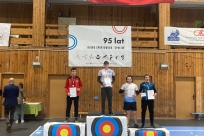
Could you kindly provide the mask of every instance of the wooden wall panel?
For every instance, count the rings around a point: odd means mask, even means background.
[[[46,0],[33,0],[33,46],[39,46],[44,47],[45,45],[45,28],[46,12]]]
[[[59,9],[61,9],[64,16],[68,17],[68,10],[70,9],[72,17],[77,17],[77,25],[128,25],[135,26],[137,22],[139,25],[148,27],[157,25],[157,18],[156,13],[150,13],[150,7],[132,7],[110,6],[97,6],[75,5],[68,5],[52,4],[52,10],[47,10],[47,17],[46,24],[58,24]],[[33,3],[0,3],[0,23],[32,23],[33,15]],[[195,27],[195,20],[204,20],[204,16],[202,14],[204,11],[204,9],[194,9],[170,8],[170,25],[177,27]]]
[[[166,45],[164,45],[164,27],[166,26],[170,26],[170,4],[168,3],[159,3],[158,6],[159,24],[158,22],[159,26],[159,49],[170,49],[170,46]]]
[[[0,22],[3,23],[32,23],[32,15],[33,9],[32,4],[22,3],[0,3]]]
[[[203,66],[204,62],[204,52],[190,53],[189,52],[185,53],[169,52],[148,51],[135,50],[132,54],[133,62],[132,67],[128,68],[113,68],[116,74],[116,81],[113,88],[113,111],[123,111],[122,107],[122,103],[123,99],[118,92],[121,86],[125,81],[125,76],[129,74],[136,76],[143,76],[146,74],[151,74],[152,80],[155,84],[158,91],[157,97],[155,101],[155,117],[162,117],[175,118],[175,76],[189,76],[200,77],[197,84],[202,88],[196,87],[201,91],[199,92],[201,103],[196,107],[203,106],[199,108],[203,112],[204,88],[204,83],[202,82],[204,78]],[[41,113],[41,117],[47,117],[48,113],[49,98],[48,79],[48,75],[57,74],[70,74],[70,68],[68,65],[68,51],[55,51],[43,50],[39,51],[35,49],[36,50],[4,50],[0,51],[0,73],[25,73],[25,89],[27,93],[28,97],[28,101],[41,101],[43,105],[43,112]],[[100,111],[100,86],[97,81],[97,77],[98,71],[102,68],[82,68],[77,69],[78,74],[81,78],[83,82],[83,89],[81,94],[80,101],[79,111]],[[32,61],[38,61],[38,56],[41,63],[42,63],[42,67],[38,68],[32,68]],[[160,63],[169,63],[169,70],[160,69]],[[93,96],[98,96],[99,100],[95,101]],[[64,94],[64,90],[55,90],[60,92]]]
[[[196,76],[196,89],[195,87],[196,91],[195,93],[197,94],[195,95],[196,101],[196,112],[202,112],[202,89],[201,91],[202,88],[201,87],[202,83],[201,76]]]
[[[171,11],[170,15],[170,19],[171,21],[170,25],[174,27],[185,27],[194,28],[195,26],[195,21],[198,20],[204,20],[204,17],[202,13],[204,13],[204,9],[189,9],[175,8],[171,8],[170,13]]]
[[[77,25],[125,25],[136,26],[136,22],[137,23],[142,26],[154,26],[157,18],[156,17],[156,13],[150,13],[150,7],[132,7],[112,6],[97,6],[77,5],[67,5],[53,4],[52,6],[52,10],[48,10],[47,13],[47,24],[57,24],[58,15],[59,15],[60,8],[62,12],[62,16],[67,17],[69,9],[70,9],[71,13],[71,17],[75,17],[77,22]]]

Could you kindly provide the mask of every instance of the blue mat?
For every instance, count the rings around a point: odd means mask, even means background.
[[[41,126],[37,128],[30,136],[43,136],[43,126]]]

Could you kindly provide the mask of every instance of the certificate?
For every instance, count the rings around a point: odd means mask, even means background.
[[[154,94],[154,90],[147,90],[148,98],[148,100],[155,99]]]
[[[111,81],[111,79],[109,78],[104,78],[104,81],[106,85],[104,86],[108,87],[112,86]]]
[[[146,93],[140,93],[141,95],[141,97],[146,97]]]
[[[135,95],[134,89],[129,89],[128,87],[127,93],[127,97],[133,97],[134,93]]]
[[[70,97],[76,97],[77,96],[76,93],[76,87],[72,87],[74,88],[69,88],[70,90]]]

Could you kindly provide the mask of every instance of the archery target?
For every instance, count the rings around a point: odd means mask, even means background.
[[[67,123],[53,122],[49,122],[44,125],[44,136],[85,136],[85,123]]]
[[[170,135],[169,131],[164,128],[160,128],[150,129],[141,129],[133,128],[129,128],[129,136],[170,136]]]
[[[48,136],[80,136],[80,131],[79,126],[72,124],[54,124],[56,125],[51,125],[49,128],[48,132]]]
[[[127,119],[123,117],[107,116],[94,117],[90,116],[89,118],[94,118],[86,121],[88,121],[87,124],[87,136],[126,136],[127,134]],[[90,134],[88,131],[92,130]],[[124,132],[126,129],[126,135]],[[122,117],[122,122],[121,120]],[[89,126],[90,124],[90,128]],[[125,125],[125,129],[124,127]]]
[[[117,118],[111,117],[113,118],[107,117],[100,117],[102,118],[98,117],[100,118],[95,118],[93,122],[91,127],[92,135],[97,136],[120,136],[122,133],[122,125],[119,119]]]
[[[137,130],[139,131],[135,131],[135,136],[165,136],[165,133],[163,131],[159,130]]]

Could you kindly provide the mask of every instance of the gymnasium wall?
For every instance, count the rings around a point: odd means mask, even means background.
[[[158,52],[141,52],[133,51],[133,62],[131,68],[113,68],[116,74],[116,82],[113,89],[113,111],[122,111],[123,102],[123,98],[118,92],[121,86],[125,81],[125,76],[129,74],[136,76],[142,76],[147,73],[152,76],[152,80],[155,84],[158,90],[158,94],[155,104],[155,117],[175,117],[175,76],[201,76],[203,82],[204,56],[204,52],[190,53],[168,52],[164,53]],[[57,74],[61,75],[70,73],[70,69],[68,66],[68,55],[67,51],[40,51],[40,62],[42,62],[42,68],[32,68],[32,61],[37,61],[38,51],[32,50],[25,51],[19,50],[9,50],[7,51],[0,51],[0,73],[4,73],[8,72],[15,73],[25,73],[25,89],[28,95],[29,101],[41,101],[43,105],[43,109],[42,116],[47,116],[49,102],[48,75]],[[97,82],[97,77],[98,71],[102,68],[78,68],[77,71],[83,82],[83,88],[80,100],[80,104],[79,111],[100,111],[100,86]],[[160,63],[164,63],[165,59],[169,66],[169,70],[163,70],[159,68]],[[99,101],[94,101],[93,96],[99,96]],[[204,93],[204,84],[202,81],[202,94]],[[64,90],[56,90],[60,93],[64,93]],[[202,100],[204,96],[202,95]],[[185,92],[184,95],[185,98]]]
[[[47,19],[46,24],[58,24],[58,18],[60,8],[63,16],[68,16],[70,8],[71,13],[71,17],[76,17],[77,25],[128,25],[135,26],[137,22],[140,26],[147,26],[149,27],[157,25],[157,17],[156,13],[151,13],[150,7],[131,7],[109,6],[97,6],[75,5],[68,5],[52,4],[52,9],[47,11]],[[32,23],[32,13],[33,5],[29,3],[0,3],[0,23]],[[180,27],[195,27],[195,20],[204,20],[204,16],[201,15],[204,13],[204,9],[187,9],[175,8],[171,8],[170,18],[171,22],[171,26]]]
[[[193,77],[201,76],[201,80],[203,81],[204,78],[203,65],[204,52],[202,50],[198,51],[190,50],[187,51],[183,50],[168,51],[150,50],[144,52],[137,49],[135,49],[132,54],[133,60],[132,68],[114,68],[116,75],[116,83],[114,84],[113,111],[122,111],[123,99],[121,95],[117,92],[125,81],[125,75],[130,74],[136,76],[142,76],[147,73],[152,76],[152,80],[156,85],[159,94],[155,102],[155,117],[166,117],[170,118],[176,116],[175,81],[175,76],[195,76]],[[49,95],[48,82],[48,75],[57,74],[61,75],[70,73],[70,67],[68,67],[68,53],[66,50],[58,51],[50,51],[42,49],[40,52],[40,62],[42,62],[42,68],[32,68],[32,61],[37,61],[38,49],[12,50],[0,50],[0,73],[25,73],[25,89],[28,95],[29,101],[41,101],[43,105],[43,110],[41,113],[42,118],[48,116]],[[46,24],[57,24],[58,20],[57,21],[60,7],[64,16],[68,16],[68,10],[71,9],[71,16],[77,18],[77,25],[128,25],[135,26],[137,22],[142,26],[146,26],[150,27],[155,25],[157,18],[156,13],[150,13],[150,7],[123,7],[111,6],[107,7],[101,6],[67,5],[60,5],[56,4],[52,6],[52,10],[47,10],[47,19]],[[96,80],[98,72],[101,68],[78,68],[78,74],[81,78],[84,86],[80,100],[81,103],[78,111],[100,111],[100,101],[96,102],[92,99],[95,95],[100,96],[100,86]],[[23,3],[19,4],[15,3],[0,3],[0,23],[32,23],[32,4],[27,4]],[[204,20],[201,13],[204,13],[204,9],[171,9],[171,26],[184,27],[194,27],[194,20]],[[169,70],[162,70],[159,68],[160,64],[165,62],[169,64]],[[204,100],[204,83],[202,82],[202,100]],[[56,90],[63,94],[65,90]],[[203,108],[204,110],[204,101],[202,102]]]

